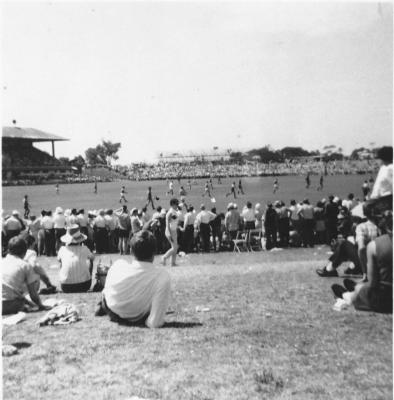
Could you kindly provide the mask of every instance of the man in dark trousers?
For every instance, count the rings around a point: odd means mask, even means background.
[[[330,244],[332,240],[337,238],[337,232],[338,216],[339,210],[338,205],[334,200],[334,196],[330,194],[329,198],[329,202],[326,204],[325,209],[326,226],[327,238],[327,244]]]
[[[271,202],[269,202],[266,209],[264,219],[264,224],[266,239],[266,246],[267,250],[277,246],[277,239],[278,219],[278,215],[273,207]]]

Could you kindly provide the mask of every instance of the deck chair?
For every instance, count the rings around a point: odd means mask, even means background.
[[[244,231],[238,231],[237,234],[236,239],[233,239],[233,241],[234,247],[233,252],[236,252],[241,253],[239,252],[244,251],[248,252],[249,250],[247,245],[247,241],[246,232]]]

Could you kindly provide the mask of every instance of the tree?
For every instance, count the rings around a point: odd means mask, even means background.
[[[105,157],[106,157],[107,165],[111,165],[113,161],[118,159],[119,158],[117,154],[121,146],[121,142],[115,143],[111,143],[113,142],[103,140],[102,145]]]
[[[286,147],[281,150],[282,157],[285,159],[291,159],[301,157],[309,156],[312,154],[300,147]]]
[[[89,148],[85,151],[85,155],[87,163],[91,165],[97,165],[95,164],[111,166],[113,160],[119,159],[117,153],[121,147],[121,143],[111,143],[113,142],[103,140],[102,143],[93,148]]]

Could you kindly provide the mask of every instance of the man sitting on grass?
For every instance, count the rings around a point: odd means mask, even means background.
[[[24,310],[26,306],[38,306],[39,310],[46,310],[50,308],[43,305],[39,296],[38,291],[40,284],[40,276],[34,270],[33,266],[23,259],[27,251],[27,245],[24,239],[19,236],[10,239],[8,246],[8,253],[2,262],[2,315],[11,314]],[[32,302],[25,297],[25,292],[29,293]]]
[[[117,260],[109,270],[102,296],[95,313],[96,317],[107,313],[112,321],[137,325],[143,323],[150,328],[157,328],[163,325],[170,297],[170,275],[165,269],[153,265],[154,256],[156,248],[156,241],[152,233],[146,230],[142,230],[131,237],[131,249],[135,259],[130,263],[121,259]]]

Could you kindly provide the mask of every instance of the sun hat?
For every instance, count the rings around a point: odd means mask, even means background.
[[[62,214],[63,213],[63,209],[60,207],[56,207],[55,214]]]
[[[131,209],[130,214],[131,215],[132,215],[136,212],[138,212],[138,209],[134,207],[134,208]]]
[[[19,216],[20,214],[18,210],[13,210],[12,212],[12,216]]]
[[[71,209],[67,209],[64,211],[64,215],[67,217],[69,217],[71,214]]]
[[[227,209],[228,210],[229,210],[233,208],[233,204],[231,201],[229,204],[228,202]]]
[[[87,236],[81,233],[80,230],[79,226],[76,224],[74,224],[67,228],[67,232],[65,235],[61,236],[60,240],[67,245],[74,243],[77,244],[81,243],[87,239]]]

